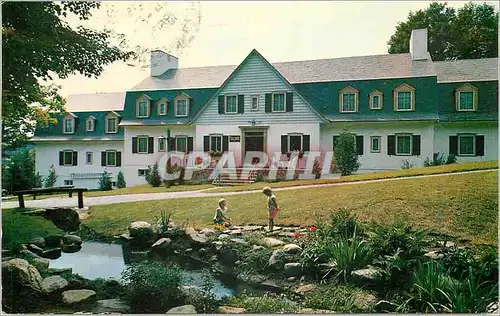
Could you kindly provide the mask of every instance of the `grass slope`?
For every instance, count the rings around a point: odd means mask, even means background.
[[[358,214],[361,220],[388,223],[397,219],[402,219],[416,226],[438,233],[469,239],[478,244],[484,243],[493,244],[497,242],[498,202],[497,170],[483,173],[414,179],[403,179],[395,181],[347,185],[335,187],[316,188],[278,192],[277,196],[282,212],[278,215],[277,224],[289,224],[300,225],[313,224],[317,219],[328,215],[331,210],[336,210],[342,207],[348,207]],[[84,223],[94,229],[109,236],[118,235],[126,231],[128,225],[133,221],[142,220],[152,222],[161,210],[174,211],[173,218],[176,222],[187,222],[202,227],[209,226],[220,197],[185,198],[117,204],[91,207],[91,215]],[[229,206],[229,214],[237,224],[246,224],[250,223],[267,224],[266,197],[260,193],[226,196]]]
[[[273,188],[277,188],[315,184],[340,183],[382,179],[408,177],[414,176],[449,173],[458,172],[478,170],[493,169],[498,168],[498,161],[487,161],[481,162],[460,163],[447,165],[428,167],[387,171],[346,176],[334,179],[316,179],[304,180],[284,181],[273,183],[262,182],[239,186],[218,188],[211,191],[212,192],[235,192],[262,189],[263,186],[267,185]]]
[[[47,220],[40,216],[23,215],[18,209],[5,209],[1,211],[2,219],[2,248],[10,249],[18,244],[25,243],[35,237],[44,237],[51,234],[59,234],[63,232],[55,226],[51,221]]]

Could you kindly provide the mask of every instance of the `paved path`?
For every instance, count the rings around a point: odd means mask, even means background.
[[[103,205],[121,203],[182,198],[210,197],[248,194],[259,192],[261,190],[255,190],[236,192],[220,192],[210,193],[211,188],[203,190],[178,192],[153,193],[122,195],[116,195],[97,197],[85,197],[84,202],[85,206]],[[327,187],[350,185],[359,185],[369,183],[392,181],[396,181],[408,179],[450,176],[460,174],[482,173],[487,172],[497,171],[497,169],[490,169],[486,170],[481,170],[441,174],[427,175],[407,177],[373,180],[337,183],[308,185],[280,188],[273,189],[275,191],[284,191],[310,188]],[[56,198],[50,198],[42,200],[25,200],[26,207],[33,208],[62,207],[73,207],[77,205],[77,198],[60,197]],[[17,200],[2,203],[2,208],[14,208],[18,206]]]

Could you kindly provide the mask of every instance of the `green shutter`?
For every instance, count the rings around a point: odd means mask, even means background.
[[[286,153],[288,150],[288,136],[286,135],[281,135],[281,150],[282,154]]]
[[[484,156],[484,136],[482,135],[475,137],[476,145],[476,151],[475,155],[478,156]]]
[[[268,93],[269,94],[265,94],[265,112],[267,113],[272,112],[271,108],[272,102],[272,94]]]
[[[238,95],[238,113],[244,113],[244,95]]]
[[[419,135],[413,135],[412,144],[412,155],[420,156],[421,152],[421,136]]]
[[[225,101],[225,97],[223,95],[219,95],[218,98],[218,113],[220,114],[224,114],[225,112],[225,107],[224,103]]]
[[[396,141],[396,136],[394,135],[388,135],[387,138],[388,149],[387,154],[390,155],[395,155],[396,153],[395,143]]]
[[[287,93],[286,94],[286,112],[293,112],[293,93],[289,92]]]
[[[458,154],[458,136],[450,136],[449,139],[449,155],[453,155],[457,156]]]

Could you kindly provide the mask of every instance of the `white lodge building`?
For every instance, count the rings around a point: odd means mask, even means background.
[[[161,51],[153,51],[151,55],[151,75],[132,89],[122,93],[75,95],[67,97],[66,113],[57,114],[57,124],[37,129],[33,140],[36,145],[36,170],[47,176],[51,164],[57,169],[57,185],[70,184],[80,187],[98,188],[98,180],[105,169],[116,179],[119,169],[123,171],[128,186],[143,184],[146,170],[168,151],[193,151],[234,152],[240,166],[246,151],[283,152],[283,160],[288,159],[286,153],[294,150],[307,151],[332,151],[336,137],[345,128],[356,134],[361,172],[400,169],[403,159],[418,167],[422,167],[426,158],[432,160],[435,154],[455,154],[459,162],[469,161],[496,160],[498,155],[498,58],[433,62],[427,50],[427,30],[413,30],[410,42],[410,53],[274,63],[270,63],[254,49],[239,66],[216,66],[192,68],[178,68],[178,59]]]

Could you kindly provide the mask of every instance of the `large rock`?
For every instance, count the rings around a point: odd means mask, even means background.
[[[11,286],[18,286],[38,292],[41,292],[42,278],[38,270],[34,266],[29,264],[27,260],[21,259],[13,259],[2,263],[2,283],[4,289]]]
[[[162,238],[161,238],[154,243],[151,247],[153,249],[164,249],[168,248],[172,241],[170,238],[164,238],[166,237]]]
[[[45,240],[46,247],[52,248],[53,247],[60,247],[62,244],[62,236],[58,235],[48,235],[50,236],[46,236],[44,240]]]
[[[60,257],[62,249],[60,248],[52,248],[50,249],[44,250],[41,255],[42,257],[50,259],[56,259]]]
[[[179,306],[171,309],[166,312],[168,314],[196,314],[197,312],[194,306],[192,305],[182,305],[184,306]]]
[[[80,290],[72,290],[64,291],[62,294],[62,299],[63,303],[68,305],[87,302],[95,298],[96,294],[96,292],[92,290],[84,289]]]
[[[52,293],[61,291],[66,288],[69,284],[69,282],[65,279],[57,275],[53,276],[52,276],[45,278],[42,282],[42,292],[46,294],[50,294]]]
[[[280,246],[285,244],[284,242],[278,239],[270,237],[266,237],[262,239],[261,243],[265,245],[266,246],[271,247]]]
[[[32,238],[29,242],[29,244],[32,244],[37,246],[43,249],[44,248],[46,247],[45,239],[42,237],[34,237],[36,238]]]
[[[152,226],[148,222],[142,221],[135,221],[137,222],[132,222],[128,228],[130,237],[132,237],[134,242],[142,245],[150,243],[154,241],[155,235],[153,231]]]
[[[108,299],[106,300],[99,300],[96,302],[96,306],[94,310],[95,313],[125,313],[123,314],[129,313],[131,308],[130,307],[126,302],[120,299]]]
[[[369,293],[365,292],[359,292],[355,294],[354,299],[354,306],[360,309],[367,309],[375,305],[378,301],[377,297]]]
[[[241,314],[246,313],[246,309],[244,308],[228,306],[220,306],[219,309],[219,313],[224,314]]]
[[[286,263],[284,266],[284,274],[286,277],[290,277],[295,276],[295,277],[300,276],[302,275],[302,271],[301,264],[299,263]]]
[[[69,244],[67,245],[76,244],[81,245],[82,243],[82,242],[81,238],[77,235],[73,235],[67,234],[62,237],[62,240],[64,244]]]
[[[230,267],[233,267],[238,259],[238,253],[235,249],[227,248],[226,248],[219,253],[219,259],[223,265]]]
[[[268,263],[269,267],[273,268],[277,268],[282,266],[285,253],[280,249],[277,250],[273,251],[273,252],[269,259]]]
[[[67,231],[78,231],[80,223],[80,219],[77,211],[71,208],[51,208],[46,210],[45,215],[46,218],[53,221],[54,224],[60,229]]]
[[[293,254],[300,253],[302,250],[303,249],[299,246],[295,244],[288,244],[284,246],[282,250],[287,254]]]
[[[372,267],[368,267],[368,268],[351,271],[351,275],[354,282],[360,285],[364,285],[372,283],[374,283],[379,280],[380,280],[381,274],[380,270],[376,268]]]
[[[44,272],[48,271],[49,266],[50,264],[50,260],[45,258],[41,258],[41,257],[39,258],[34,258],[30,260],[31,263],[38,271],[43,273]]]

